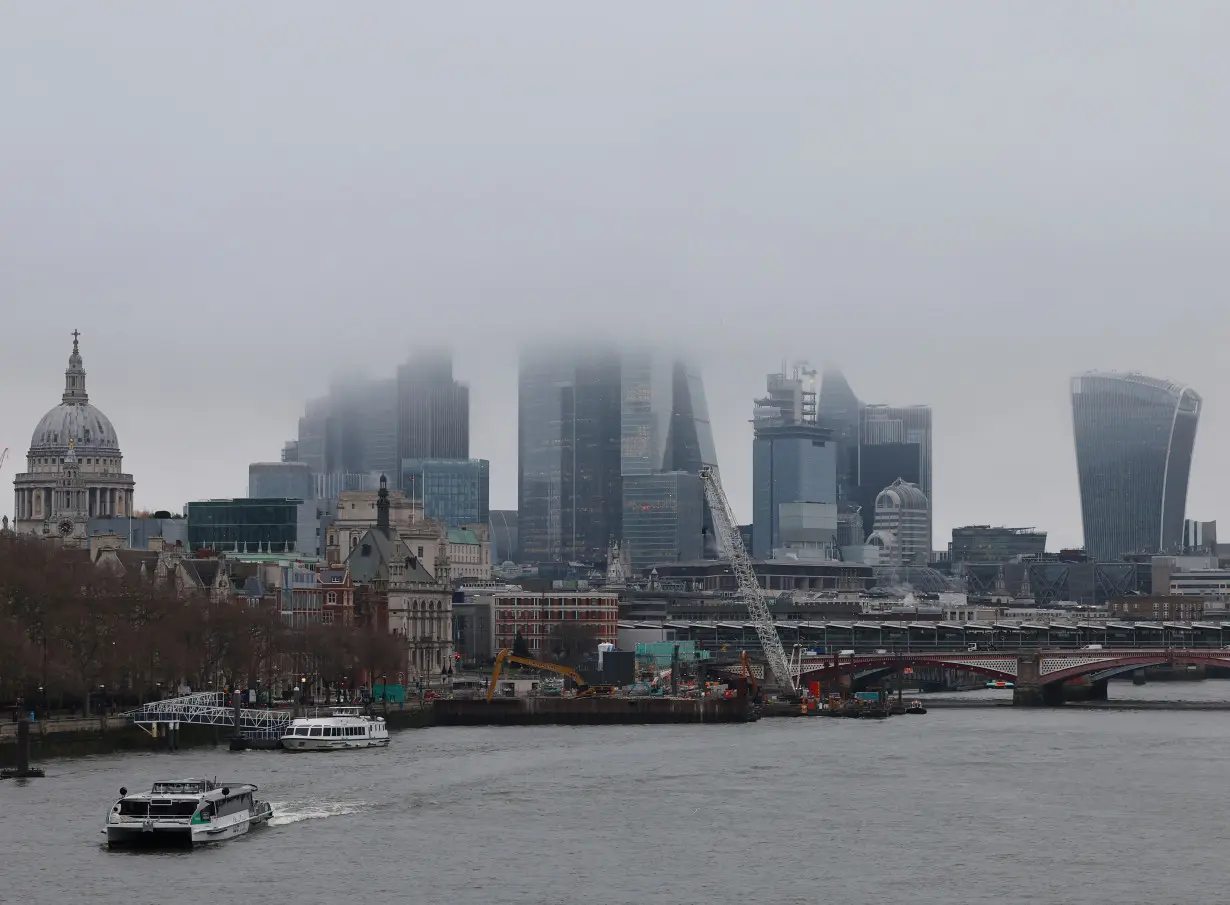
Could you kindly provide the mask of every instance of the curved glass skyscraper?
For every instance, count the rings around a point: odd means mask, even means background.
[[[1098,561],[1116,560],[1126,554],[1166,552],[1181,547],[1189,472],[1202,399],[1189,387],[1132,373],[1091,372],[1071,379],[1074,433],[1086,553]]]

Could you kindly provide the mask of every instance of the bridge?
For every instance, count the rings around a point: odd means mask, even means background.
[[[1162,665],[1230,668],[1230,650],[1163,648],[1159,649],[1069,650],[1043,650],[1027,652],[966,651],[943,653],[880,653],[804,658],[799,666],[800,681],[827,684],[853,674],[891,673],[904,668],[935,668],[963,670],[1014,684],[1014,704],[1032,706],[1061,704],[1063,700],[1062,685],[1072,679],[1087,677],[1091,684],[1090,698],[1105,699],[1107,681],[1117,675]]]
[[[228,705],[228,694],[224,692],[202,692],[148,703],[124,715],[137,725],[157,733],[159,727],[174,727],[180,724],[210,725],[236,728],[240,734],[267,736],[278,734],[289,724],[292,715],[289,711],[240,708]]]
[[[984,675],[991,679],[1014,683],[1014,705],[1043,706],[1062,704],[1063,698],[1062,685],[1072,679],[1087,678],[1090,683],[1090,699],[1105,699],[1108,680],[1119,675],[1162,665],[1230,668],[1230,650],[1155,648],[1151,649],[991,651],[901,651],[803,657],[795,666],[801,686],[816,682],[832,688],[851,679],[874,679],[906,669],[949,669]],[[763,677],[763,666],[758,663],[751,668],[757,677]],[[718,667],[734,674],[738,667]]]

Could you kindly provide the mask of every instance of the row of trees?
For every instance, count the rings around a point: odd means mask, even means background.
[[[277,605],[214,599],[203,593],[182,594],[147,577],[92,564],[84,552],[34,538],[5,534],[0,535],[0,702],[11,704],[20,697],[37,706],[88,708],[101,697],[136,702],[173,693],[183,684],[195,689],[268,688],[275,696],[307,676],[313,684],[353,687],[362,675],[379,676],[403,669],[404,652],[395,638],[374,628],[317,624],[295,629],[284,624]]]

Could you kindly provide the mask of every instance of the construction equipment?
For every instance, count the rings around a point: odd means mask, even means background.
[[[615,686],[603,685],[590,686],[574,669],[568,666],[517,656],[509,649],[502,649],[497,656],[494,665],[487,697],[488,702],[493,700],[502,668],[505,662],[509,662],[537,669],[553,672],[573,681],[578,690],[578,697],[608,695],[613,694]]]
[[[790,670],[786,654],[759,585],[728,500],[721,485],[716,466],[703,466],[700,475],[707,502],[711,511],[715,533],[725,555],[729,558],[738,586],[737,594],[748,608],[769,667],[780,688],[792,695],[797,692],[794,676]]]
[[[749,690],[754,697],[760,692],[756,678],[751,669],[751,665],[746,650],[740,652],[742,674],[748,685]]]

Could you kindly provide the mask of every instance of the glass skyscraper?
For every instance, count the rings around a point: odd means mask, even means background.
[[[1185,386],[1133,373],[1088,372],[1071,380],[1074,435],[1086,553],[1097,561],[1114,561],[1126,554],[1170,552],[1181,549],[1188,479],[1202,400],[1195,391]]]
[[[637,539],[625,535],[623,520],[628,509],[623,500],[626,479],[675,472],[697,475],[702,464],[717,464],[700,371],[680,359],[649,350],[572,346],[526,350],[522,357],[519,382],[519,536],[522,559],[532,562],[604,563],[611,541],[631,543],[634,562],[659,554],[636,550]],[[700,537],[702,520],[691,523],[693,508],[686,503],[678,510],[679,532]],[[634,494],[664,497],[657,483],[638,484]],[[678,560],[678,549],[666,559]]]

